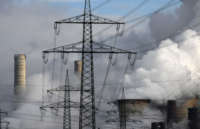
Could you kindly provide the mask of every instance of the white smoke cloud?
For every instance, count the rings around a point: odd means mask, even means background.
[[[143,97],[154,99],[174,99],[178,97],[182,97],[184,94],[189,96],[193,95],[198,94],[199,90],[198,81],[199,77],[199,73],[200,45],[199,46],[200,39],[200,35],[196,32],[192,30],[187,30],[180,35],[176,37],[175,41],[168,39],[161,42],[159,48],[153,51],[149,51],[141,60],[138,60],[136,64],[137,68],[132,74],[126,76],[125,80],[127,85],[134,88],[132,90],[128,90],[127,96],[131,98]]]
[[[17,109],[14,111],[9,113],[8,117],[4,120],[8,120],[10,123],[10,127],[13,128],[20,128],[24,129],[31,128],[41,128],[46,129],[44,128],[56,129],[61,128],[62,124],[62,116],[56,115],[58,116],[54,115],[57,113],[51,112],[50,108],[45,111],[40,110],[40,105],[41,107],[44,99],[44,104],[49,104],[52,100],[48,96],[46,90],[50,88],[51,82],[52,84],[51,77],[49,73],[43,73],[45,74],[40,73],[42,74],[35,74],[29,77],[27,81],[28,82],[27,87],[27,95],[25,96],[20,97],[17,101],[22,102],[22,104],[18,104]],[[31,127],[29,126],[34,126],[35,127]],[[55,79],[55,83],[57,83]]]

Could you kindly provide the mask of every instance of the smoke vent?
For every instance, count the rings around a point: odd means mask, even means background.
[[[26,56],[23,54],[16,54],[14,57],[14,80],[15,94],[17,95],[24,91],[26,87]]]

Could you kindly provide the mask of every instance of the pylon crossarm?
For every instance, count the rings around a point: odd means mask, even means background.
[[[124,22],[120,22],[112,20],[98,16],[91,14],[91,22],[89,22],[88,23],[95,24],[116,24],[120,25],[121,24],[125,24]],[[88,22],[87,21],[84,21],[84,15],[82,15],[84,14],[73,17],[61,20],[55,22],[55,24],[81,24],[86,23]]]
[[[50,53],[52,51],[64,51],[72,49],[76,49],[82,46],[82,41],[79,42],[66,45],[53,48],[49,49],[43,51],[43,53]]]
[[[47,90],[47,93],[50,93],[62,91],[80,91],[80,88],[78,87],[74,87],[70,85],[66,85],[70,87],[70,89],[65,90],[65,85],[61,86],[60,86],[57,88]]]
[[[93,48],[94,46],[94,50],[97,51],[104,53],[108,53],[123,54],[136,54],[136,52],[125,50],[111,46],[106,44],[100,43],[95,42]]]
[[[84,16],[82,13],[81,15],[80,15],[73,17],[61,20],[55,22],[55,24],[61,24],[65,23],[72,24],[82,24]]]
[[[87,50],[83,51],[82,50],[82,45],[80,41],[79,43],[68,45],[58,47],[50,49],[44,51],[42,52],[46,54],[49,53],[100,53],[104,54],[103,53],[107,54],[111,53],[116,54],[136,54],[136,52],[125,50],[118,48],[108,45],[101,43],[94,42],[93,44],[93,48],[92,52],[91,50],[85,51]]]
[[[126,24],[124,22],[120,22],[112,20],[98,16],[91,14],[91,18],[92,24]]]
[[[55,92],[63,92],[61,91],[65,92],[64,91],[69,91],[73,92],[74,90],[74,92],[78,91],[76,92],[80,91],[80,87],[74,87],[70,85],[66,85],[71,87],[69,88],[71,89],[67,89],[65,90],[65,86],[63,85],[64,86],[60,86],[57,88],[47,90],[47,93],[53,94]],[[84,90],[85,92],[89,92],[91,90]]]
[[[47,105],[41,106],[40,109],[42,110],[49,109],[47,108],[52,109],[64,108],[64,102],[62,101],[60,102],[54,103]],[[70,101],[70,104],[72,108],[79,108],[79,103],[77,102]]]

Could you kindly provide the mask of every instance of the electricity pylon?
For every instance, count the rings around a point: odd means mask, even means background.
[[[64,107],[63,112],[63,129],[71,129],[71,109],[70,105],[71,106],[70,102],[70,98],[69,83],[69,78],[68,71],[67,69],[66,74],[65,86],[64,91],[65,91],[64,94],[64,105],[63,109]]]
[[[60,88],[48,90],[47,92],[51,92],[52,93],[58,91],[58,92],[60,91],[64,91],[64,100],[60,102],[55,103],[48,105],[46,105],[41,107],[39,107],[43,110],[47,108],[55,109],[59,108],[63,108],[63,129],[71,129],[71,103],[72,103],[70,97],[70,89],[69,76],[68,71],[67,69],[66,74],[65,85]],[[72,105],[73,108],[74,106],[75,105]],[[77,108],[78,106],[78,105],[76,106]]]
[[[82,70],[81,77],[80,96],[80,100],[79,125],[79,129],[96,129],[96,116],[95,97],[94,76],[94,67],[93,58],[94,60],[93,54],[104,54],[102,53],[109,54],[129,54],[129,56],[133,54],[137,54],[134,52],[128,51],[116,48],[108,45],[97,43],[93,41],[93,24],[114,24],[119,25],[125,23],[115,21],[97,16],[93,14],[92,13],[90,0],[85,0],[84,13],[80,15],[55,22],[55,30],[59,24],[82,24],[83,26],[83,34],[82,41],[78,43],[63,46],[50,49],[43,51],[44,56],[43,56],[45,59],[45,55],[49,53],[62,53],[60,54],[69,53],[78,53],[82,54]],[[59,105],[63,105],[62,101]]]

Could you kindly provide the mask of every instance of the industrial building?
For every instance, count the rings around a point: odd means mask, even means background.
[[[140,123],[140,125],[142,125],[150,121],[149,126],[150,127],[152,121],[152,127],[155,129],[162,129],[164,128],[154,128],[156,127],[158,127],[154,125],[163,121],[164,121],[164,117],[161,117],[164,115],[158,110],[160,110],[158,106],[156,107],[151,100],[147,99],[120,99],[115,102],[116,105],[117,103],[119,115],[120,129],[132,128],[130,127],[132,126],[128,126],[128,123],[135,125],[132,123]],[[150,115],[148,111],[149,109],[152,110],[154,108],[156,108],[155,114],[156,113],[160,116],[156,116],[156,119],[155,117]],[[150,119],[153,118],[152,120]]]
[[[146,124],[145,123],[145,119],[146,119],[152,123],[148,123],[147,127],[149,128],[156,129],[166,129],[164,128],[171,129],[175,129],[175,125],[177,125],[182,122],[184,121],[188,122],[185,124],[188,125],[188,129],[200,129],[200,126],[197,121],[199,121],[200,119],[199,100],[200,101],[198,97],[194,97],[194,98],[183,99],[175,100],[168,100],[167,103],[159,104],[154,103],[153,100],[143,99],[121,99],[115,102],[118,106],[120,129],[128,129],[127,123],[133,122],[132,123],[132,124],[136,123],[140,121],[140,125]],[[156,114],[150,115],[145,113],[146,108],[147,110],[148,108],[150,112],[154,112],[153,110],[161,111],[160,112],[159,117],[158,114]],[[141,114],[141,117],[137,117],[140,116]]]

